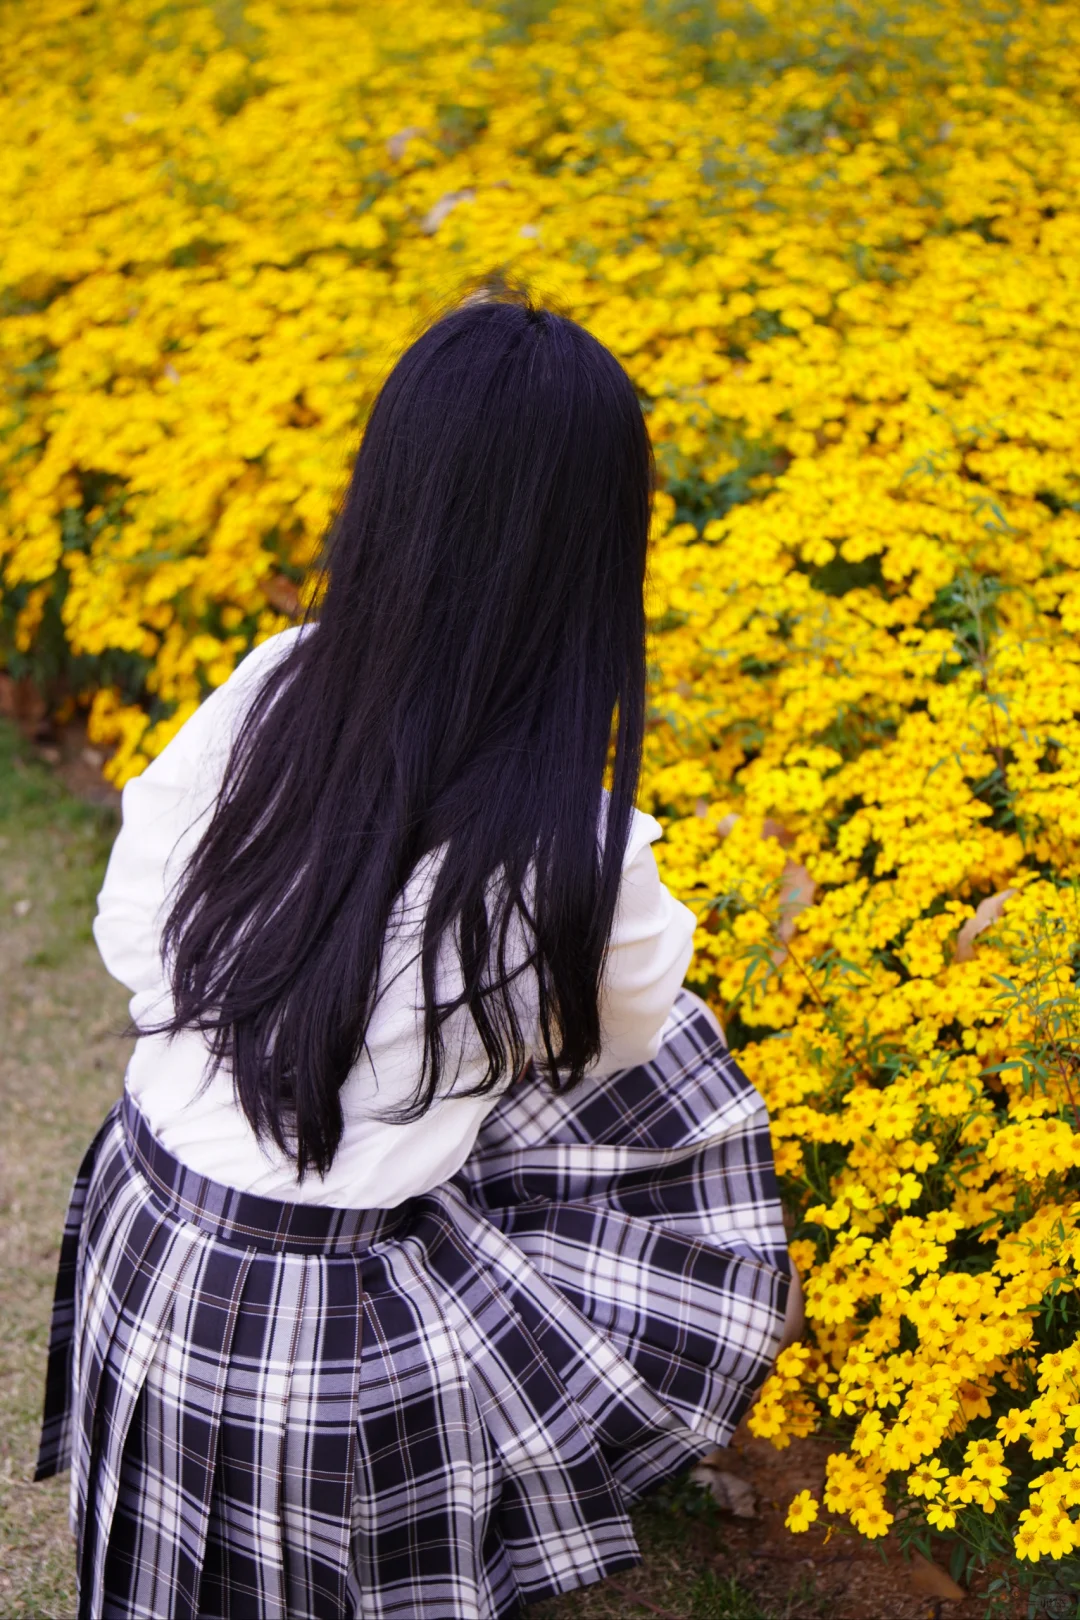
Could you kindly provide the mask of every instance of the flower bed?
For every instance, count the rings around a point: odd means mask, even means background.
[[[0,19],[4,163],[0,172],[0,652],[12,675],[33,677],[62,714],[84,704],[116,785],[139,771],[250,644],[284,626],[305,590],[368,398],[419,322],[492,270],[526,280],[588,324],[625,362],[646,405],[661,472],[652,578],[652,717],[641,803],[666,821],[665,876],[701,917],[695,971],[767,1101],[808,1304],[807,1338],[784,1353],[750,1423],[779,1444],[822,1425],[837,1439],[823,1500],[792,1504],[793,1528],[825,1509],[870,1536],[948,1531],[981,1559],[1014,1551],[1076,1585],[1080,1486],[1079,862],[1080,852],[1080,321],[1080,2],[986,10],[968,0],[536,4],[153,3],[9,5]]]

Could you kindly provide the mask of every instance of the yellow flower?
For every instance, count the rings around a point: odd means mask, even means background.
[[[1072,1551],[1077,1544],[1076,1529],[1066,1515],[1059,1514],[1032,1516],[1030,1523],[1035,1534],[1028,1557],[1050,1556],[1056,1560]]]
[[[1029,1519],[1025,1522],[1021,1522],[1014,1537],[1014,1549],[1017,1559],[1024,1560],[1037,1561],[1041,1555],[1038,1527]]]
[[[805,1531],[817,1519],[820,1505],[809,1490],[803,1490],[795,1496],[789,1506],[785,1520],[786,1528],[797,1533]]]
[[[863,1507],[854,1509],[851,1514],[852,1524],[863,1534],[871,1538],[875,1538],[887,1534],[889,1525],[893,1522],[893,1515],[887,1511],[880,1502],[872,1502]]]
[[[947,1470],[937,1458],[932,1459],[913,1471],[907,1478],[907,1488],[912,1495],[933,1498],[939,1496],[942,1486],[942,1480],[947,1474]]]
[[[1064,1431],[1061,1422],[1052,1416],[1037,1417],[1032,1423],[1030,1431],[1027,1437],[1032,1457],[1037,1460],[1048,1458],[1062,1445]]]
[[[998,1419],[997,1424],[997,1430],[1003,1441],[1013,1443],[1025,1437],[1029,1434],[1031,1426],[1031,1419],[1029,1414],[1017,1408],[1011,1408],[1008,1413]]]

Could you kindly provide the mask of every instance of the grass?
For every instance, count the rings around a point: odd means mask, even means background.
[[[781,1609],[765,1608],[732,1576],[720,1573],[709,1564],[724,1553],[722,1531],[714,1521],[686,1515],[684,1503],[667,1497],[639,1508],[634,1514],[635,1528],[645,1561],[638,1569],[604,1583],[575,1592],[555,1602],[538,1605],[527,1610],[528,1620],[629,1620],[661,1615],[670,1620],[786,1620],[822,1612],[816,1603],[809,1611],[797,1606],[798,1593]]]
[[[105,974],[90,933],[95,898],[116,826],[115,813],[75,800],[17,741],[13,728],[0,724],[0,1079],[4,1127],[0,1158],[0,1268],[3,1308],[0,1312],[0,1612],[6,1617],[60,1617],[75,1613],[72,1556],[66,1521],[67,1477],[36,1485],[31,1482],[36,1450],[45,1352],[56,1256],[70,1182],[93,1132],[121,1088],[129,1044],[119,1034],[126,1020],[126,992]]]
[[[0,721],[0,1092],[5,1127],[0,1154],[0,1613],[6,1620],[60,1620],[76,1610],[72,1550],[67,1524],[67,1477],[33,1485],[48,1323],[60,1233],[71,1180],[93,1132],[119,1093],[130,1044],[121,1033],[127,1020],[127,992],[106,975],[91,935],[94,903],[117,824],[115,811],[77,800],[34,756],[8,723]],[[616,1580],[529,1609],[530,1620],[631,1620],[635,1616],[664,1615],[681,1620],[787,1620],[787,1616],[821,1613],[816,1603],[803,1608],[796,1593],[779,1609],[764,1610],[742,1585],[714,1565],[724,1558],[723,1534],[715,1509],[702,1492],[684,1482],[666,1490],[634,1515],[646,1563]]]

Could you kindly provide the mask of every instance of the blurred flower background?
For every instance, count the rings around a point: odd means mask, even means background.
[[[61,722],[83,711],[116,786],[138,773],[252,644],[285,626],[318,582],[312,568],[373,390],[422,323],[483,277],[523,281],[591,328],[623,361],[640,391],[661,468],[652,570],[651,718],[641,804],[665,822],[664,875],[701,918],[694,974],[767,1102],[809,1319],[804,1341],[785,1351],[750,1421],[777,1444],[823,1428],[836,1442],[821,1500],[803,1490],[790,1508],[793,1530],[834,1515],[867,1536],[955,1537],[970,1563],[1052,1564],[1066,1587],[1080,1585],[1080,891],[1080,199],[1080,0],[699,0],[592,0],[587,4],[292,0],[41,0],[0,10],[0,663],[39,690]]]

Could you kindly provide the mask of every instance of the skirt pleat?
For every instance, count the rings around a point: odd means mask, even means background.
[[[129,1097],[113,1111],[84,1161],[71,1201],[58,1274],[38,1478],[72,1464],[72,1520],[78,1542],[79,1614],[86,1620],[509,1620],[526,1603],[605,1577],[640,1560],[628,1509],[637,1498],[728,1438],[768,1371],[782,1333],[790,1273],[763,1103],[729,1054],[709,1010],[682,992],[653,1062],[555,1097],[534,1082],[519,1083],[495,1106],[465,1167],[452,1181],[391,1211],[350,1211],[269,1201],[200,1179],[165,1152]]]
[[[84,1242],[86,1204],[98,1155],[114,1124],[111,1113],[96,1133],[78,1169],[68,1206],[59,1257],[47,1356],[43,1420],[34,1480],[52,1477],[71,1465],[76,1409],[74,1393],[78,1386],[76,1375],[76,1325],[80,1254]]]
[[[241,1251],[222,1254],[200,1238],[177,1270],[162,1266],[159,1288],[168,1294],[152,1350],[133,1363],[141,1373],[136,1404],[126,1429],[120,1481],[111,1521],[104,1529],[108,1550],[103,1564],[100,1594],[132,1593],[139,1612],[164,1613],[188,1620],[199,1612],[199,1595],[214,1481],[222,1406],[239,1300],[250,1259]],[[110,1596],[94,1594],[100,1615],[111,1618],[113,1608]],[[146,1501],[154,1500],[154,1511],[146,1512]]]
[[[419,1591],[424,1594],[418,1613],[474,1620],[516,1613],[515,1580],[500,1520],[504,1481],[498,1450],[483,1410],[483,1389],[474,1386],[456,1312],[447,1309],[443,1293],[427,1273],[424,1249],[414,1240],[377,1254],[365,1269],[365,1321],[358,1420],[357,1479],[353,1518],[353,1615],[404,1617]]]
[[[81,1419],[76,1429],[72,1474],[72,1509],[79,1548],[80,1602],[88,1615],[105,1616],[108,1607],[104,1594],[105,1556],[109,1543],[130,1426],[173,1301],[173,1294],[198,1245],[199,1233],[171,1227],[149,1201],[117,1197],[118,1219],[103,1222],[97,1250],[107,1257],[106,1265],[90,1266],[98,1281],[85,1289],[76,1332],[77,1353],[75,1373],[80,1394]],[[182,1520],[177,1520],[174,1534],[182,1533]],[[172,1502],[164,1502],[163,1511],[172,1512]],[[169,1456],[169,1470],[179,1459]]]
[[[299,1320],[286,1417],[281,1523],[286,1553],[286,1614],[345,1615],[350,1561],[352,1508],[355,1486],[363,1306],[361,1263],[353,1256],[329,1261],[308,1259],[308,1294]]]
[[[230,1598],[235,1612],[275,1615],[288,1612],[285,1504],[290,1391],[308,1288],[309,1264],[294,1256],[273,1265],[258,1265],[249,1253],[238,1331],[233,1336],[220,1415],[217,1462],[202,1571],[201,1604],[203,1613],[229,1613]]]

